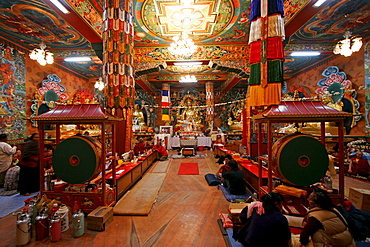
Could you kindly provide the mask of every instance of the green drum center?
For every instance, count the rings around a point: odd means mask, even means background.
[[[72,166],[76,166],[79,165],[80,161],[79,157],[75,155],[73,155],[69,158],[69,162]]]
[[[306,167],[310,164],[310,160],[308,156],[304,155],[303,155],[299,157],[298,162],[300,166],[305,167]]]

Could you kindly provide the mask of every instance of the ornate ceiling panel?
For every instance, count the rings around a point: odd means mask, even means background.
[[[1,33],[14,42],[22,45],[26,44],[32,46],[37,45],[43,41],[45,44],[54,48],[85,48],[89,46],[89,42],[77,31],[70,26],[65,20],[60,17],[44,3],[36,0],[32,1],[14,0],[15,1],[2,0],[0,3],[0,29]]]
[[[305,24],[291,37],[290,42],[294,44],[304,42],[314,44],[320,42],[333,42],[333,40],[338,40],[343,39],[344,32],[349,30],[355,35],[362,35],[363,38],[370,35],[369,29],[370,17],[370,5],[369,0],[358,0],[354,1],[340,0],[330,1],[327,6],[308,22]]]
[[[175,61],[176,57],[172,56],[167,49],[173,36],[179,33],[182,29],[187,29],[199,48],[189,60],[211,61],[218,64],[215,68],[202,70],[194,69],[193,73],[205,77],[217,74],[240,74],[244,79],[236,86],[243,85],[249,70],[248,64],[249,54],[248,40],[249,30],[250,0],[134,0],[135,21],[135,70],[145,75],[149,72],[155,73],[160,78],[171,73],[175,76],[182,75],[183,71],[179,68],[168,66],[168,70],[160,68],[164,61]],[[0,0],[0,34],[1,42],[10,45],[19,47],[22,51],[26,52],[35,47],[42,41],[46,43],[48,49],[55,54],[56,65],[87,79],[101,75],[101,62],[97,59],[91,43],[100,43],[103,30],[102,19],[105,0],[64,0],[71,13],[67,15],[59,15],[49,0]],[[362,36],[364,42],[369,40],[369,24],[370,6],[367,0],[333,0],[329,1],[319,8],[312,8],[313,0],[285,0],[285,20],[287,33],[286,46],[285,77],[296,75],[322,62],[333,58],[332,50],[337,41],[341,39],[345,30],[351,30],[353,34]],[[67,63],[63,61],[64,57],[82,54],[89,55],[94,59],[89,63]],[[290,57],[290,51],[320,51],[322,55],[315,58],[297,58]],[[160,84],[158,80],[155,85],[160,89]],[[192,7],[187,6],[192,2]]]
[[[102,37],[103,29],[103,21],[102,14],[103,10],[99,3],[97,1],[93,1],[93,0],[91,2],[83,0],[65,0],[79,15],[90,27],[93,30],[101,37]]]
[[[144,5],[142,11],[143,20],[149,30],[154,32],[158,36],[165,38],[171,37],[184,31],[191,33],[194,40],[199,40],[204,39],[210,36],[219,34],[230,22],[232,18],[234,9],[232,4],[229,0],[201,1],[185,0],[187,1],[166,1],[156,0],[152,1],[148,0]],[[224,18],[218,18],[220,8],[229,9],[223,17]],[[155,15],[153,19],[149,10],[153,7],[149,5],[154,3],[155,11]]]

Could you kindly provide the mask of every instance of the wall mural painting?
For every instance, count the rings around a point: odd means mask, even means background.
[[[95,91],[85,90],[87,89],[82,89],[77,92],[76,92],[72,98],[68,103],[75,104],[95,104],[99,103],[99,101],[94,92]]]
[[[134,131],[147,132],[153,132],[158,131],[158,127],[156,123],[157,121],[157,117],[156,110],[157,104],[153,96],[142,91],[135,91],[135,101],[133,117],[133,125]]]
[[[295,97],[302,98],[310,98],[311,96],[311,94],[310,89],[305,86],[301,85],[294,85],[284,92],[285,91],[283,91],[285,100],[294,100]],[[283,85],[283,90],[286,86],[286,83],[285,86]]]
[[[23,141],[26,136],[25,121],[24,119],[26,115],[25,84],[26,80],[25,75],[26,74],[25,67],[25,55],[16,50],[3,44],[0,44],[0,69],[2,72],[0,75],[0,133],[6,133],[10,142],[15,144]]]
[[[219,116],[221,119],[221,124],[220,128],[224,131],[242,131],[242,124],[241,113],[245,106],[246,93],[246,89],[241,89],[239,90],[231,90],[224,94],[220,100],[220,104],[215,106],[215,116]]]
[[[333,108],[341,111],[353,113],[353,117],[346,118],[344,123],[346,130],[347,136],[350,132],[350,131],[356,124],[361,118],[361,114],[358,110],[360,106],[358,101],[356,100],[357,92],[352,87],[352,82],[347,79],[346,73],[339,71],[338,67],[334,66],[330,66],[321,74],[326,77],[322,79],[317,83],[318,87],[315,92],[320,98],[323,103]]]
[[[61,80],[56,74],[47,75],[47,79],[43,80],[40,88],[35,92],[35,96],[33,98],[33,103],[31,109],[33,113],[31,117],[39,115],[44,113],[56,107],[56,103],[66,103],[69,98],[68,94],[66,94],[66,88],[61,85]],[[37,127],[36,121],[32,121],[32,126]]]
[[[369,42],[365,44],[364,49],[364,63],[365,91],[366,99],[365,103],[366,119],[366,135],[369,136],[370,132],[370,42]]]

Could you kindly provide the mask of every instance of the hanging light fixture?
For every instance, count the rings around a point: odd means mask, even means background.
[[[100,78],[96,81],[94,86],[97,90],[102,91],[104,89],[105,85],[103,81],[102,77],[98,77]]]
[[[37,48],[33,49],[29,55],[29,56],[32,60],[36,60],[40,65],[44,66],[47,64],[53,64],[54,60],[53,56],[54,54],[47,50],[45,50],[46,46],[44,43],[39,44],[40,48],[41,49]]]
[[[338,42],[333,51],[334,54],[338,54],[342,55],[346,57],[351,56],[353,52],[357,52],[361,49],[362,43],[362,38],[360,37],[352,36],[351,32],[350,31],[346,31],[344,35],[344,39]]]
[[[191,39],[187,33],[183,32],[181,35],[173,37],[174,42],[170,44],[170,46],[168,49],[172,54],[178,57],[188,57],[195,53],[198,47],[198,46],[194,44],[193,40]]]
[[[196,83],[198,82],[195,76],[194,75],[190,76],[191,75],[188,75],[184,76],[180,77],[180,78],[179,82],[182,83]]]

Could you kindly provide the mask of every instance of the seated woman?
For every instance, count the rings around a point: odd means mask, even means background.
[[[238,163],[234,160],[228,161],[228,165],[231,169],[231,171],[225,172],[222,173],[222,178],[224,178],[224,187],[230,188],[229,189],[231,194],[236,195],[244,195],[246,192],[246,184],[244,180],[244,176],[242,171],[238,169]]]
[[[243,246],[248,246],[257,247],[261,246],[288,247],[291,237],[290,230],[287,219],[282,213],[282,203],[284,200],[283,196],[279,193],[270,192],[262,197],[260,202],[254,202],[242,210],[240,217],[241,221],[244,225],[237,234],[237,240],[243,244]]]
[[[326,246],[349,247],[354,247],[356,246],[353,238],[347,227],[347,223],[342,215],[335,209],[330,197],[328,195],[321,192],[312,192],[308,199],[310,209],[305,218],[305,224],[300,236],[300,243],[304,246],[308,244],[311,240],[315,246]]]

